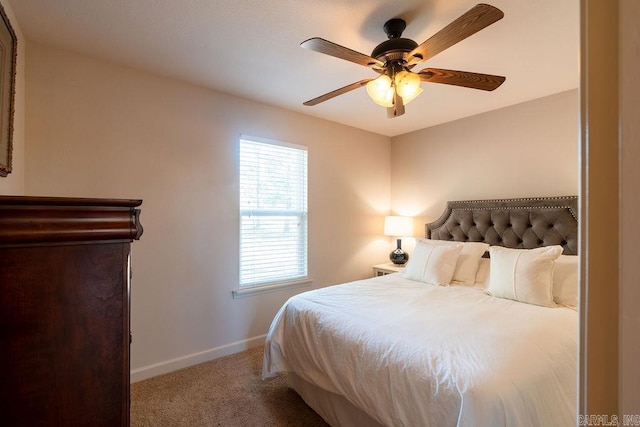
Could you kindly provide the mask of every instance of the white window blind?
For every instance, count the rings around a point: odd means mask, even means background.
[[[306,279],[307,275],[307,154],[306,147],[276,142],[253,137],[241,136],[240,145],[240,287],[247,287]]]

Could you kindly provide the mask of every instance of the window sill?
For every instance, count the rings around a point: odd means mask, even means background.
[[[245,287],[232,291],[232,295],[234,299],[278,291],[311,285],[313,279],[306,278],[293,281],[279,282],[270,284]]]

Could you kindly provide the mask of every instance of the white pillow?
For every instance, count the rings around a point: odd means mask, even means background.
[[[415,250],[402,274],[405,278],[435,285],[449,285],[453,276],[457,260],[462,249],[462,244],[445,245],[434,243],[428,240],[419,240],[416,244]]]
[[[454,246],[462,244],[462,249],[458,258],[451,282],[451,284],[473,286],[475,282],[477,272],[480,260],[489,247],[489,244],[480,242],[461,242],[425,239],[420,239],[417,241],[428,242],[434,244]]]
[[[560,245],[530,249],[511,249],[492,245],[489,250],[490,254],[490,276],[488,293],[495,296],[547,307],[555,307],[552,290],[553,282],[553,273],[555,261],[561,254],[563,249]]]
[[[574,308],[578,307],[579,269],[579,257],[572,255],[561,255],[555,262],[555,266],[553,280],[553,293],[554,301],[558,304]]]

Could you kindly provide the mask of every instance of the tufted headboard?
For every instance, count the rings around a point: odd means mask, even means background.
[[[542,246],[557,245],[563,246],[565,255],[578,255],[578,200],[576,195],[567,197],[530,198],[466,201],[449,201],[444,212],[439,219],[426,225],[426,237],[431,239],[461,241],[477,241],[512,248],[534,248]]]

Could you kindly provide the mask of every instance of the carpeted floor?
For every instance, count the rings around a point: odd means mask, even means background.
[[[287,387],[285,376],[262,380],[261,369],[263,346],[136,383],[131,385],[131,423],[132,427],[151,426],[187,426],[191,427],[208,426],[302,426],[307,427],[328,426],[293,390]]]

